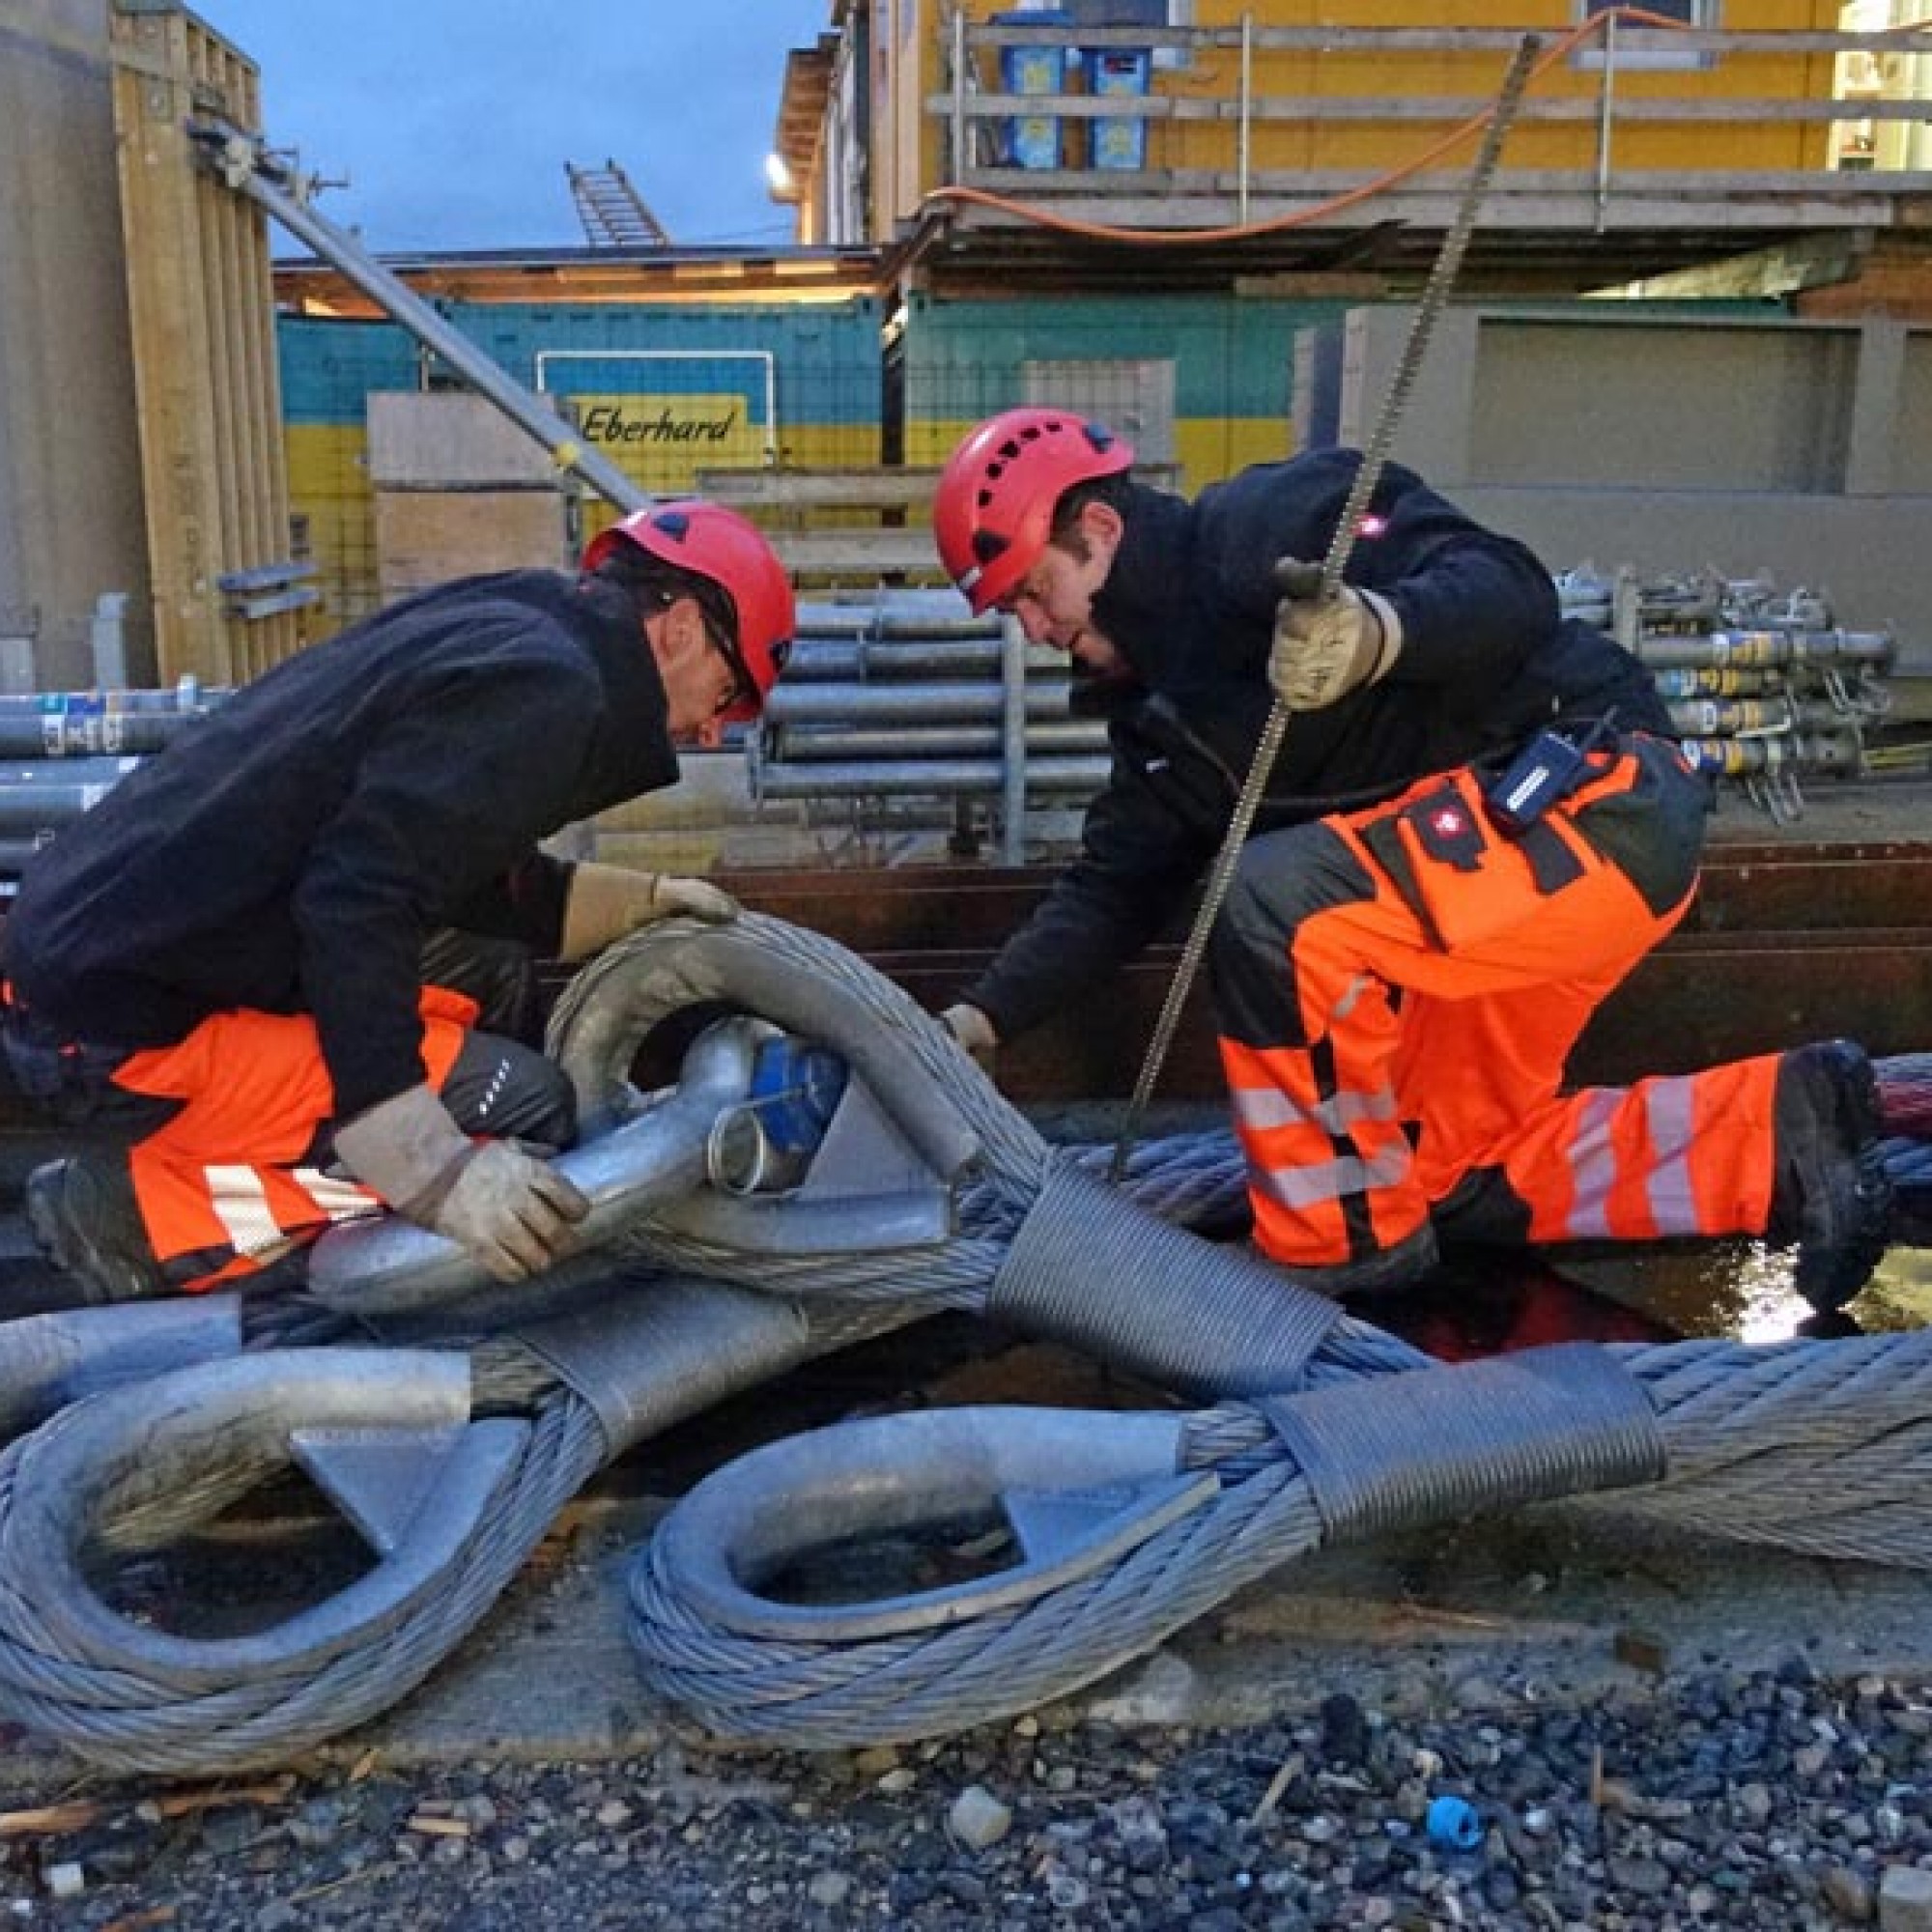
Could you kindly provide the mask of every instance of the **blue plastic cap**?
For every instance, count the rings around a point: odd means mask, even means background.
[[[1431,1801],[1426,1817],[1426,1832],[1431,1841],[1460,1850],[1471,1850],[1482,1841],[1483,1830],[1480,1818],[1474,1807],[1461,1797],[1444,1795]]]

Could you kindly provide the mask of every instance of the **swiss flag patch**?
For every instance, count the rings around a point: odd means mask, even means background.
[[[1477,871],[1489,842],[1484,831],[1463,799],[1446,785],[1412,803],[1400,815],[1408,821],[1424,856],[1462,871]]]

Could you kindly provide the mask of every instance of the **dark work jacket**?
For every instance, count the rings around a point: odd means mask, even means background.
[[[1080,854],[967,995],[1009,1038],[1095,985],[1180,915],[1219,845],[1273,700],[1265,673],[1278,600],[1271,568],[1284,555],[1318,563],[1327,552],[1360,457],[1354,451],[1324,450],[1248,469],[1188,501],[1135,484],[1121,544],[1094,609],[1094,624],[1123,652],[1134,677],[1093,695],[1109,719],[1112,772],[1086,814]],[[1669,734],[1668,716],[1646,670],[1604,634],[1561,617],[1549,574],[1524,545],[1478,526],[1402,467],[1387,465],[1350,554],[1345,580],[1383,594],[1402,619],[1403,653],[1381,682],[1290,722],[1254,829],[1262,833],[1391,796],[1418,778],[1509,752],[1549,723],[1579,724],[1614,710],[1617,728]]]
[[[446,924],[555,950],[570,867],[536,852],[539,838],[677,777],[665,693],[632,599],[606,582],[524,570],[457,581],[407,600],[294,657],[244,687],[123,781],[30,862],[5,930],[6,972],[14,995],[39,1018],[71,1038],[130,1049],[175,1043],[211,1013],[237,1009],[314,1014],[342,1118],[421,1082],[418,957],[427,931]]]

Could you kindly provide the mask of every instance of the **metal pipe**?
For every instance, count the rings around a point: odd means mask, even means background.
[[[1243,13],[1240,25],[1239,99],[1237,128],[1237,222],[1243,226],[1248,222],[1252,127],[1253,19],[1251,13]]]
[[[1010,867],[1024,864],[1024,831],[1028,749],[1028,720],[1031,696],[1027,680],[1026,639],[1016,617],[1005,615],[1001,627],[1001,754],[1003,765],[1001,845],[1002,862]]]
[[[209,165],[229,187],[256,202],[296,238],[335,268],[521,428],[541,443],[559,470],[576,474],[623,513],[646,507],[652,498],[618,468],[581,442],[577,431],[518,383],[388,270],[382,267],[354,238],[318,213],[303,200],[296,176],[252,138],[223,124],[205,122],[189,126]]]
[[[48,842],[48,838],[10,837],[0,838],[0,876],[17,878],[44,843]]]
[[[881,724],[998,723],[1003,715],[1005,699],[999,687],[991,683],[938,682],[887,685],[812,682],[790,688],[781,680],[767,699],[764,715],[769,725]],[[1035,721],[1069,715],[1069,688],[1028,681],[1023,688],[1025,716]]]
[[[776,766],[760,764],[753,771],[754,795],[762,800],[825,798],[849,799],[856,796],[992,795],[1004,789],[1004,772],[1001,760],[961,758],[849,764],[832,762]],[[1028,768],[1029,792],[1090,795],[1099,790],[1108,777],[1111,762],[1105,757],[1070,756],[1034,759]]]
[[[883,644],[806,637],[796,641],[784,667],[787,686],[799,680],[862,680],[927,678],[952,681],[982,676],[990,682],[1002,672],[1002,647],[997,639],[927,640],[907,639]],[[1066,677],[1066,661],[1049,651],[1029,649],[1024,656],[1025,668],[1031,672]]]
[[[1896,646],[1890,633],[1839,631],[1812,632],[1751,630],[1638,637],[1634,649],[1640,662],[1651,668],[1778,667],[1808,663],[1848,663],[1889,664]]]
[[[15,761],[0,761],[0,790],[50,782],[63,785],[79,784],[111,785],[139,768],[143,761],[138,757],[74,755],[50,758],[26,758]]]
[[[120,756],[138,755],[158,751],[199,719],[199,714],[152,711],[77,711],[0,715],[0,759],[57,758],[76,754]]]
[[[800,638],[838,638],[873,640],[942,639],[998,639],[999,625],[997,617],[972,617],[962,611],[925,611],[882,600],[877,606],[799,605],[794,634]]]
[[[1005,752],[1004,728],[992,725],[916,726],[782,729],[765,746],[764,756],[776,762],[920,757],[998,756]],[[1038,721],[1025,727],[1025,747],[1028,757],[1045,753],[1104,753],[1107,728],[1097,721],[1070,719]]]
[[[1598,126],[1595,230],[1602,235],[1606,225],[1609,185],[1612,118],[1616,52],[1617,14],[1613,8],[1604,17],[1604,45]]]
[[[952,23],[952,89],[951,121],[952,181],[955,184],[965,183],[967,164],[965,129],[966,15],[964,8],[955,8]]]
[[[120,687],[80,691],[0,694],[0,717],[28,716],[39,717],[44,714],[85,710],[128,713],[193,713],[230,695],[225,689],[203,691],[198,686],[185,694],[182,688]]]
[[[112,788],[111,784],[68,784],[32,783],[0,785],[0,836],[30,835],[67,825],[99,803]]]

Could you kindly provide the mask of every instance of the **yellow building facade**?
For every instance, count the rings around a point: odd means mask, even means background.
[[[1585,0],[1441,0],[1425,10],[1402,0],[1080,0],[1044,10],[980,0],[835,0],[820,60],[844,63],[848,109],[864,127],[869,240],[890,242],[948,185],[975,182],[1023,199],[1097,193],[1122,206],[1154,195],[1173,205],[1175,226],[1194,220],[1189,210],[1234,194],[1248,213],[1293,179],[1370,179],[1400,169],[1465,164],[1471,139],[1456,132],[1493,100],[1516,42],[1534,31],[1542,50],[1505,149],[1507,174],[1579,177],[1685,174],[1765,175],[1931,166],[1932,38],[1910,0],[1663,0],[1642,11]],[[1137,43],[1145,56],[1129,100],[1100,101],[1104,73]],[[1143,122],[1134,142],[1111,147],[1139,164],[1108,172],[1103,128]],[[1020,128],[1057,123],[1046,148],[1019,153]],[[825,98],[837,103],[840,84],[820,66]]]

